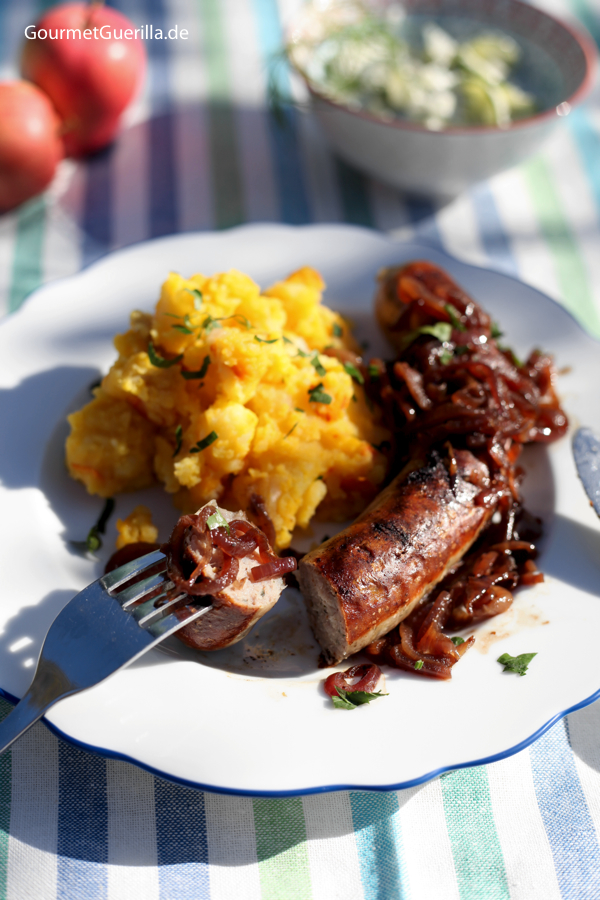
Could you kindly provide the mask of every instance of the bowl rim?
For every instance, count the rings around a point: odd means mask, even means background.
[[[429,129],[421,123],[399,118],[388,120],[362,109],[355,109],[332,99],[315,88],[307,76],[294,62],[288,52],[287,58],[291,67],[304,81],[311,96],[340,111],[375,124],[393,128],[400,130],[440,136],[482,134],[506,134],[545,121],[562,117],[557,111],[559,106],[568,105],[564,118],[568,115],[576,104],[582,102],[592,88],[598,62],[598,51],[595,41],[581,23],[575,25],[523,0],[508,0],[508,5],[527,8],[541,19],[548,19],[567,32],[583,52],[585,63],[585,73],[580,83],[574,91],[556,106],[519,119],[504,127],[493,125],[450,126],[437,130]],[[287,29],[288,33],[292,31],[299,18],[298,14],[290,23]]]

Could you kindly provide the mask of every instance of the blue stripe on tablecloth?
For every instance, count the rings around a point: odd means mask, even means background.
[[[210,895],[209,886],[208,852],[204,793],[180,787],[157,778],[155,782],[155,802],[160,894],[161,900],[209,900]]]
[[[367,178],[358,170],[344,161],[336,157],[335,162],[344,219],[346,223],[374,228],[375,224],[369,195]]]
[[[107,894],[108,830],[107,781],[105,760],[82,751],[60,740],[59,745],[59,797],[57,853],[57,899],[62,900],[104,900]]]
[[[488,182],[482,182],[474,188],[471,193],[478,231],[482,245],[489,258],[496,266],[500,266],[503,271],[514,276],[518,275],[518,266],[510,244],[509,236],[504,229],[494,197]]]
[[[170,53],[168,40],[150,40],[145,42],[148,54],[148,79],[151,104],[151,116],[148,123],[149,154],[148,181],[149,213],[150,217],[149,230],[150,237],[157,237],[178,231],[178,222],[174,134],[174,112],[171,97]],[[152,23],[155,29],[161,28],[164,36],[174,23],[167,22],[163,0],[145,0],[146,22]]]
[[[269,133],[278,188],[281,220],[289,224],[306,224],[312,221],[306,188],[306,180],[303,170],[299,143],[296,111],[292,108],[281,111],[284,121],[278,122],[271,112],[269,116]],[[276,61],[274,57],[283,45],[283,40],[276,0],[252,0],[258,28],[259,45],[265,64],[285,97],[289,92],[289,77],[284,63]]]
[[[0,758],[0,899],[5,900],[7,891],[9,837],[11,829],[12,777],[12,750],[8,749]],[[0,722],[12,711],[13,706],[3,699],[0,703]]]
[[[540,810],[552,852],[559,886],[564,900],[597,900],[600,896],[600,849],[595,830],[576,769],[572,750],[568,741],[565,721],[556,725],[530,746],[530,754],[534,784]]]
[[[443,249],[444,245],[436,219],[436,206],[429,199],[413,196],[406,196],[406,208],[409,220],[413,227],[415,240],[429,244],[438,249]]]
[[[8,4],[0,4],[0,59],[4,64],[11,54],[11,48],[9,43],[10,33],[6,23],[8,8]]]
[[[600,136],[590,121],[589,117],[583,109],[577,109],[569,117],[568,122],[588,180],[596,205],[600,219]]]
[[[364,900],[408,900],[409,896],[408,881],[402,855],[402,842],[398,812],[399,808],[396,792],[382,793],[350,792],[350,799],[364,895]]]
[[[113,180],[111,176],[111,164],[113,156],[113,149],[111,145],[86,161],[86,179],[82,219],[83,236],[82,247],[82,265],[85,267],[108,252],[111,244],[112,232],[112,194]]]

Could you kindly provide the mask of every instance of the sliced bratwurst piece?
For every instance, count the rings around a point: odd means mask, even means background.
[[[167,557],[167,573],[177,589],[193,598],[202,598],[212,603],[212,610],[177,632],[177,637],[191,647],[201,650],[219,650],[241,640],[263,615],[274,606],[285,586],[282,575],[295,568],[295,560],[276,558],[263,531],[254,526],[242,512],[233,513],[220,508],[212,501],[195,514],[180,517],[168,543],[161,548]]]
[[[452,568],[463,556],[490,521],[497,502],[487,487],[490,483],[487,467],[466,450],[455,454],[457,468],[453,475],[435,452],[426,465],[405,476],[401,473],[352,526],[305,556],[299,564],[298,578],[308,609],[310,622],[328,664],[335,664],[363,648],[398,625]]]

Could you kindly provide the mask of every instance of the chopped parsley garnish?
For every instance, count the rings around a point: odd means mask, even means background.
[[[503,672],[512,672],[521,676],[526,674],[529,664],[538,653],[526,653],[513,657],[506,653],[503,654],[498,658],[497,662],[504,666]]]
[[[422,660],[417,660],[416,662],[415,660],[414,666],[415,670],[419,670],[422,669],[424,664]]]
[[[523,361],[521,361],[519,357],[516,355],[512,349],[507,350],[510,354],[512,358],[513,364],[518,368],[522,368],[524,365]]]
[[[402,339],[402,345],[404,350],[417,339],[420,335],[431,335],[442,343],[448,342],[451,338],[452,332],[452,324],[445,322],[437,322],[433,325],[425,325],[408,332]]]
[[[193,334],[194,330],[194,326],[192,324],[188,314],[183,317],[183,324],[177,324],[171,325],[172,329],[184,334],[189,335]]]
[[[221,527],[225,528],[230,535],[231,531],[229,525],[218,508],[217,508],[214,514],[208,517],[206,522],[207,526],[210,530]]]
[[[299,348],[297,348],[297,356],[304,358],[308,358],[310,354],[303,351]]]
[[[284,440],[288,438],[292,433],[294,431],[298,424],[298,422],[296,422],[290,429],[286,434],[283,439]]]
[[[334,323],[332,331],[333,335],[338,338],[341,338],[343,334],[343,330],[341,326],[337,323]]]
[[[259,335],[254,335],[254,338],[256,342],[267,344],[272,344],[278,341],[279,339],[280,338],[268,339],[264,339],[258,336]]]
[[[213,444],[218,438],[217,432],[213,431],[203,439],[198,441],[196,445],[190,449],[189,453],[198,453],[209,447],[212,443]]]
[[[210,331],[219,325],[220,322],[226,321],[232,319],[239,321],[248,329],[251,329],[251,324],[247,318],[240,314],[234,314],[230,316],[215,318],[210,315],[206,317],[202,324],[202,328],[208,331]]]
[[[457,309],[450,303],[445,304],[445,309],[449,316],[451,321],[452,327],[457,330],[462,332],[466,331],[465,325],[461,322],[459,313]]]
[[[491,329],[491,338],[496,339],[503,337],[503,333],[496,322],[492,322]]]
[[[338,695],[331,698],[334,706],[337,709],[353,710],[379,697],[388,696],[382,692],[377,692],[373,693],[361,691],[346,691],[336,688]]]
[[[178,424],[175,430],[176,447],[172,455],[173,458],[178,455],[181,449],[182,443],[183,430],[181,424]]]
[[[444,350],[440,355],[439,359],[442,364],[446,365],[450,364],[453,358],[453,354],[452,351]]]
[[[203,300],[202,292],[198,289],[186,289],[188,293],[192,294],[194,299],[194,307],[197,311],[201,308]]]
[[[314,367],[316,371],[319,376],[323,377],[327,374],[327,370],[325,368],[322,364],[319,358],[318,351],[313,356],[310,361],[312,366]]]
[[[450,638],[452,642],[455,646],[459,646],[465,642],[463,638],[459,636],[454,636]]]
[[[468,353],[470,348],[466,345],[459,345],[454,348],[454,353],[457,355],[462,355]]]
[[[381,374],[378,366],[374,364],[368,364],[368,373],[371,379],[379,379]]]
[[[169,368],[176,364],[184,357],[182,353],[171,359],[165,359],[159,354],[157,352],[151,340],[148,343],[147,352],[152,365],[159,368]]]
[[[309,397],[309,402],[316,402],[326,404],[331,404],[333,398],[323,390],[323,383],[319,383],[316,387],[308,391]]]
[[[107,522],[115,508],[115,502],[113,498],[107,498],[97,522],[93,525],[84,541],[70,541],[71,546],[81,552],[94,552],[98,550],[102,547],[102,542],[100,535],[104,535]]]
[[[362,385],[364,384],[364,378],[362,374],[353,364],[349,362],[345,362],[343,365],[345,372],[349,375],[358,383]]]
[[[429,334],[436,338],[442,343],[449,341],[451,337],[452,327],[449,323],[442,322],[438,322],[430,326],[422,326],[415,330],[420,334]]]
[[[293,345],[293,341],[292,341],[288,338],[286,336],[282,336],[282,338],[283,342],[289,345]]]
[[[217,327],[221,319],[216,319],[210,315],[203,320],[202,324],[202,328],[207,331],[211,331],[213,328]]]
[[[210,355],[204,357],[202,365],[200,369],[196,371],[181,370],[181,374],[184,379],[188,380],[199,379],[203,379],[206,375],[208,368],[211,363]]]
[[[305,413],[305,410],[301,409],[303,408],[295,407],[294,410],[301,413]]]

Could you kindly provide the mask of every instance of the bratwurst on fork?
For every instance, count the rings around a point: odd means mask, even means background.
[[[174,591],[186,596],[185,602],[193,603],[195,599],[210,601],[213,608],[201,618],[177,631],[177,637],[191,647],[201,650],[219,650],[239,641],[277,602],[285,586],[282,576],[296,568],[295,559],[275,557],[263,528],[255,527],[242,511],[235,513],[219,508],[212,500],[195,514],[180,517],[168,542],[161,547],[167,558],[167,573],[174,585]]]

